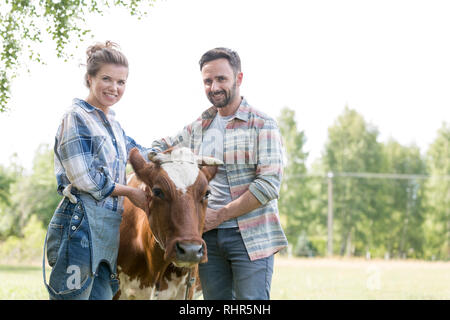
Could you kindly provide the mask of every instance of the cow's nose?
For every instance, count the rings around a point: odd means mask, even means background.
[[[203,246],[200,244],[191,243],[187,242],[177,242],[176,245],[176,254],[177,260],[187,262],[200,262],[203,256]]]

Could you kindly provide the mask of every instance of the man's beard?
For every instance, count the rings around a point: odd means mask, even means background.
[[[235,81],[232,88],[228,92],[225,90],[217,91],[208,93],[208,97],[209,101],[217,108],[222,108],[228,105],[234,98],[236,94],[236,83]],[[216,94],[223,94],[223,99],[217,101],[212,97]]]

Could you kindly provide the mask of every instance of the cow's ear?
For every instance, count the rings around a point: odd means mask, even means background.
[[[147,163],[146,162],[142,156],[137,148],[133,148],[130,152],[129,159],[134,171],[136,172],[141,170],[144,169]]]
[[[208,181],[209,181],[214,177],[217,172],[218,168],[217,166],[205,166],[201,167],[201,170],[205,175]]]

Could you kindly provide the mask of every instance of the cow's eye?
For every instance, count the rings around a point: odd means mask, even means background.
[[[163,191],[159,188],[154,188],[153,187],[152,192],[155,197],[159,197],[160,199],[164,199],[164,195]]]
[[[207,190],[202,200],[205,201],[208,199],[211,193],[211,191],[209,190]]]

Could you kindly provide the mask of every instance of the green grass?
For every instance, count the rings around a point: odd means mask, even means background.
[[[18,266],[0,265],[0,300],[37,300],[48,299],[48,294],[43,284],[42,269],[41,267],[27,266]]]
[[[369,261],[358,259],[290,259],[278,256],[275,260],[275,268],[273,277],[271,295],[271,299],[353,299],[446,299],[450,299],[450,262],[396,261],[385,261],[381,260]],[[9,299],[49,299],[43,284],[41,267],[0,265],[0,300]]]
[[[359,300],[357,299],[372,300],[376,299],[395,300],[434,299],[450,299],[450,262],[396,261],[385,261],[381,260],[369,261],[358,259],[289,259],[276,257],[275,268],[272,284],[271,299],[296,299],[301,300],[318,299]]]

